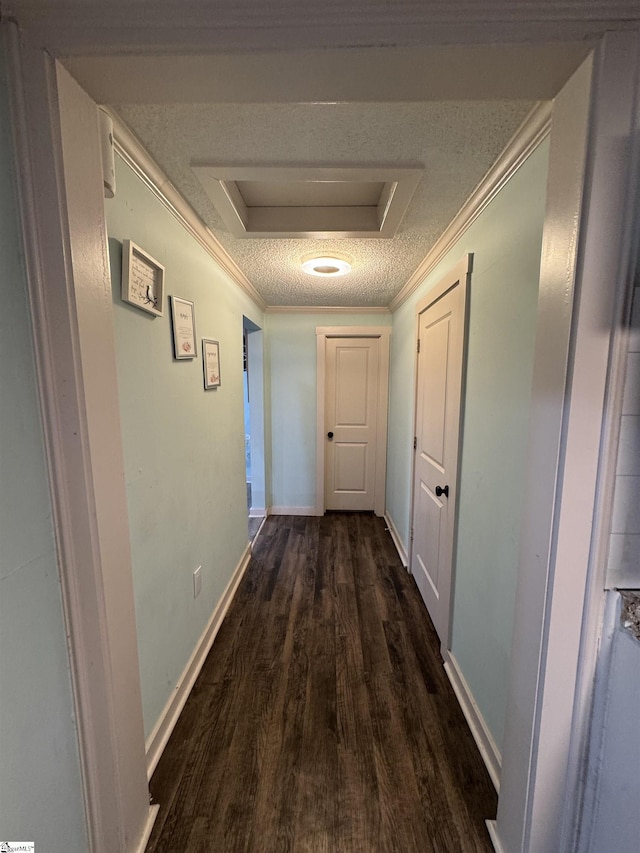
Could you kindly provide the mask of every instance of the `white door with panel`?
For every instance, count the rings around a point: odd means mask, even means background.
[[[470,268],[470,255],[444,279],[418,307],[418,353],[414,483],[412,529],[411,569],[443,646],[448,644],[457,487],[458,457],[463,366],[467,274]]]
[[[379,438],[378,434],[380,354],[380,339],[376,337],[338,338],[326,339],[325,360],[326,385],[325,390],[325,508],[335,510],[373,510],[375,506],[376,473]]]

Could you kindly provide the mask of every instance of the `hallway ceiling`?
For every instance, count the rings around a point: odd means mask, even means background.
[[[115,105],[116,110],[270,306],[295,305],[386,306],[405,283],[491,165],[533,105],[530,101],[456,102],[441,103],[349,104],[201,104]],[[191,166],[210,162],[232,166],[343,166],[410,167],[420,169],[422,175],[397,232],[393,238],[240,238],[232,234]],[[319,279],[302,271],[302,260],[312,254],[344,257],[352,262],[352,273],[339,278]]]
[[[69,57],[63,63],[95,99],[116,113],[202,220],[269,307],[298,306],[385,308],[403,287],[536,104],[552,98],[589,49],[581,44],[558,47],[390,49],[189,56]],[[268,179],[272,170],[321,170],[324,181],[334,169],[368,170],[391,175],[409,171],[419,178],[392,236],[241,237],[213,192],[205,191],[206,166],[215,166],[230,178],[251,177],[256,169],[264,169]],[[350,260],[353,270],[346,276],[321,279],[303,272],[302,261],[312,255],[332,255]],[[250,187],[260,195],[264,187]]]
[[[423,3],[346,0],[327,5],[307,0],[284,0],[266,5],[255,0],[198,0],[139,3],[99,0],[6,0],[5,10],[27,28],[32,42],[47,44],[98,103],[109,105],[133,132],[269,306],[385,307],[401,289],[493,163],[536,102],[552,99],[604,29],[631,25],[638,16],[635,3],[568,0],[560,5],[549,0],[520,4],[499,0],[478,4],[455,0],[427,0]],[[235,237],[192,167],[241,167],[417,169],[422,175],[394,237]],[[333,279],[317,279],[301,271],[301,260],[315,252],[349,257],[354,264],[351,274]],[[262,198],[262,188],[253,185],[250,192]]]

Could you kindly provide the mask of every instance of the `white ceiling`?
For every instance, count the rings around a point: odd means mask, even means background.
[[[526,4],[503,0],[424,0],[419,5],[411,0],[326,0],[278,0],[268,4],[254,0],[45,0],[4,0],[3,13],[17,17],[30,43],[42,44],[59,57],[97,102],[111,105],[209,227],[269,305],[386,306],[409,277],[493,162],[536,101],[552,99],[604,29],[634,26],[639,16],[637,3],[626,0],[532,0]],[[194,163],[236,166],[407,166],[424,168],[423,177],[395,237],[342,240],[240,239],[232,237],[190,166]],[[317,249],[322,255],[332,250],[352,256],[355,270],[348,277],[320,282],[299,271],[300,258]]]

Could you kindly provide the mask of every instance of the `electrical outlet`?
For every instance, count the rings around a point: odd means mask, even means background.
[[[200,594],[202,587],[202,573],[201,575],[202,566],[200,566],[193,572],[193,586],[194,598]]]

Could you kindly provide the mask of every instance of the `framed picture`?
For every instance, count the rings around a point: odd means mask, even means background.
[[[164,308],[164,290],[165,268],[140,247],[130,240],[123,240],[121,298],[130,304],[155,316],[163,316]]]
[[[171,308],[173,333],[174,359],[192,359],[197,356],[195,330],[194,303],[175,296],[171,296]]]
[[[207,339],[202,339],[202,353],[203,361],[204,383],[205,390],[208,390],[219,387],[221,383],[220,374],[219,343],[218,341]]]

